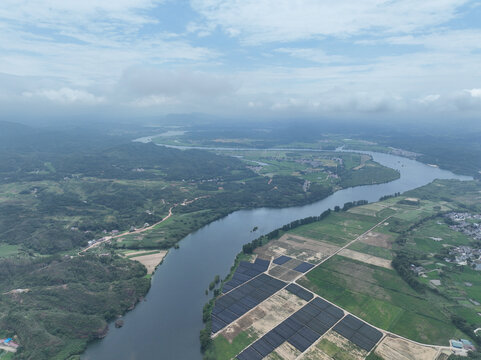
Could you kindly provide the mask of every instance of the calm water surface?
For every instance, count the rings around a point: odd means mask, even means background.
[[[202,308],[209,298],[205,294],[205,289],[217,274],[223,277],[228,273],[236,255],[241,250],[242,245],[291,221],[309,216],[318,215],[327,209],[350,201],[359,200],[377,201],[381,196],[409,190],[429,183],[435,179],[455,179],[466,180],[471,178],[456,175],[451,172],[428,166],[412,160],[392,155],[368,152],[377,162],[400,171],[401,178],[386,184],[363,186],[341,190],[325,199],[309,205],[279,209],[263,208],[235,212],[222,219],[218,220],[189,235],[180,242],[180,250],[171,250],[153,277],[151,289],[146,297],[147,301],[139,304],[135,309],[124,316],[125,324],[121,329],[115,329],[112,324],[106,338],[91,344],[83,356],[82,360],[116,360],[179,359],[194,360],[202,358],[200,351],[199,332],[203,327],[202,318]],[[255,233],[250,232],[256,226],[260,228]]]

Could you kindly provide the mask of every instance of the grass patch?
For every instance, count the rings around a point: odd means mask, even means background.
[[[391,261],[393,257],[392,253],[393,252],[388,249],[372,245],[367,244],[360,242],[356,242],[350,246],[349,245],[349,249],[357,251],[363,253],[386,259]]]
[[[257,339],[257,336],[252,332],[247,331],[243,331],[236,336],[230,344],[227,339],[221,335],[218,336],[213,340],[212,345],[206,352],[204,355],[204,359],[208,360],[212,359],[219,360],[228,360],[233,358],[246,347]]]
[[[353,350],[357,347],[354,344],[350,343],[349,344],[350,349],[341,348],[334,343],[325,338],[323,338],[317,345],[317,347],[330,357],[335,360],[351,360],[357,358],[351,354],[349,350]]]
[[[0,258],[3,257],[5,257],[14,256],[18,254],[19,245],[0,244]]]
[[[10,360],[14,358],[15,354],[15,353],[4,351],[5,350],[0,350],[0,360]]]

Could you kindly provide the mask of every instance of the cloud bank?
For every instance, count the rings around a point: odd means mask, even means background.
[[[192,112],[229,116],[279,117],[283,116],[418,117],[479,117],[481,108],[481,8],[475,0],[427,0],[422,2],[411,0],[322,1],[308,0],[192,0],[188,2],[174,2],[166,0],[72,1],[50,0],[5,0],[0,3],[0,103],[2,118],[21,113],[29,105],[30,110],[62,109],[65,115],[83,109],[94,114],[97,110],[133,114],[139,111],[153,115]]]

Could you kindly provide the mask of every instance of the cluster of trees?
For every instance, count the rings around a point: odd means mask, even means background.
[[[50,180],[58,181],[73,175],[79,175],[85,177],[91,177],[113,179],[157,179],[195,181],[206,180],[216,177],[228,180],[237,180],[250,175],[249,171],[240,160],[231,157],[217,155],[210,152],[197,150],[188,150],[184,151],[150,144],[128,143],[105,149],[96,149],[90,152],[57,152],[41,153],[0,151],[0,173],[2,182]]]
[[[358,206],[367,205],[369,201],[365,200],[357,200],[359,201],[346,202],[340,210],[338,206],[335,207],[335,211],[337,212],[343,210],[341,211],[346,211],[354,207]]]
[[[452,323],[460,330],[466,334],[470,334],[468,335],[474,334],[474,330],[476,329],[476,326],[472,324],[469,324],[466,320],[461,317],[456,315],[452,315],[451,318]],[[475,341],[478,346],[481,346],[481,337],[474,335],[470,337]]]
[[[383,201],[388,199],[397,197],[401,195],[400,191],[390,195],[385,195],[380,197],[379,200],[379,201]]]
[[[401,278],[405,281],[415,290],[420,293],[424,293],[427,286],[418,281],[415,275],[411,269],[411,264],[416,264],[416,259],[410,254],[404,251],[398,251],[392,261],[392,265]]]
[[[151,282],[145,277],[146,271],[142,265],[113,255],[100,257],[90,255],[72,258],[57,255],[31,259],[5,259],[0,261],[0,293],[4,294],[14,289],[29,289],[29,292],[0,296],[0,328],[5,329],[10,333],[18,335],[21,346],[15,358],[45,360],[54,358],[61,353],[68,357],[83,351],[90,340],[104,336],[107,328],[107,323],[116,316],[123,313],[145,295],[149,288]]]
[[[292,230],[300,226],[320,221],[325,218],[331,213],[330,208],[318,216],[314,216],[308,217],[302,219],[296,220],[279,228],[274,230],[267,234],[258,238],[247,244],[243,245],[243,249],[242,249],[245,254],[251,254],[257,248],[261,246],[270,240],[278,237],[281,231],[287,231]]]

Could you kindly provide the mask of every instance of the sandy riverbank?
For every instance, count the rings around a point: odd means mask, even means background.
[[[161,263],[166,255],[167,255],[168,251],[164,250],[153,254],[145,251],[140,251],[128,253],[129,259],[132,260],[138,261],[142,264],[147,268],[147,273],[152,274],[155,270],[157,266]],[[133,257],[132,255],[138,255]]]

